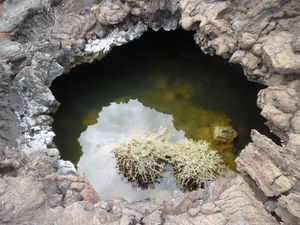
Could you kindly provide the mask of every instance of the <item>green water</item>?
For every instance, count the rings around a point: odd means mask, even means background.
[[[53,127],[56,134],[55,142],[62,154],[62,158],[77,163],[82,153],[81,148],[77,140],[81,133],[90,125],[95,124],[102,107],[107,106],[112,102],[125,102],[131,99],[137,99],[146,106],[151,107],[160,112],[173,115],[175,127],[184,131],[187,137],[195,140],[204,139],[210,142],[213,147],[221,153],[226,164],[235,169],[234,160],[238,153],[250,140],[250,132],[253,128],[267,134],[269,130],[265,127],[263,118],[259,114],[259,110],[256,106],[256,95],[263,86],[247,81],[240,67],[231,65],[221,58],[204,55],[194,43],[192,33],[180,31],[165,32],[161,31],[157,32],[152,31],[147,33],[139,40],[114,49],[108,56],[101,61],[88,65],[82,65],[72,70],[69,74],[61,76],[54,81],[51,88],[57,100],[61,102],[61,106],[55,115]],[[232,125],[239,135],[232,144],[222,144],[213,140],[213,130],[215,126],[227,126]]]

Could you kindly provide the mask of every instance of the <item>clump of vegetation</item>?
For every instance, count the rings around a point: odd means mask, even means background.
[[[168,146],[167,142],[161,139],[162,133],[166,131],[161,128],[158,134],[154,134],[147,136],[141,136],[135,137],[130,140],[124,142],[120,144],[113,149],[116,159],[117,166],[120,172],[135,186],[146,188],[150,185],[154,184],[162,175],[165,163],[165,153]]]
[[[166,163],[170,164],[173,169],[178,185],[178,186],[184,190],[194,190],[202,187],[205,182],[212,181],[225,174],[228,169],[224,164],[222,158],[217,151],[211,149],[208,142],[202,140],[198,141],[188,140],[181,144],[172,144],[162,138],[161,134],[151,134],[153,135],[135,137],[116,146],[113,151],[115,155],[118,169],[134,186],[145,188],[159,180],[163,172],[164,167]]]
[[[172,150],[169,153],[169,161],[174,171],[177,182],[180,187],[185,190],[194,190],[202,187],[205,182],[214,180],[221,176],[225,174],[228,169],[223,163],[221,156],[219,155],[217,151],[211,149],[208,142],[202,140],[200,141],[187,140],[183,143],[178,145],[173,146]]]

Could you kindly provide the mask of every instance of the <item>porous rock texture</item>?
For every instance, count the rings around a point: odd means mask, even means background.
[[[300,223],[300,79],[300,2],[295,0],[93,0],[0,0],[0,175],[0,224],[141,224],[194,224],[201,225],[258,224],[282,224],[295,225]],[[179,28],[195,31],[195,41],[205,53],[220,55],[231,62],[241,64],[245,74],[249,80],[265,84],[266,88],[260,91],[257,103],[270,128],[282,141],[281,147],[253,129],[251,136],[253,141],[248,144],[237,159],[238,173],[230,173],[225,177],[209,184],[204,189],[186,194],[180,194],[166,201],[154,198],[131,203],[118,199],[103,201],[93,189],[83,178],[79,177],[73,164],[60,159],[59,152],[53,142],[54,134],[51,127],[53,120],[49,115],[57,110],[59,105],[48,88],[55,78],[78,64],[89,62],[103,58],[113,46],[118,46],[138,38],[149,28],[169,30]]]

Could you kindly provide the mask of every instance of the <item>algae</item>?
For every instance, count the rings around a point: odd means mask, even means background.
[[[98,116],[99,110],[98,108],[93,108],[89,110],[84,116],[82,120],[82,125],[86,127],[88,126],[96,123],[99,115]]]

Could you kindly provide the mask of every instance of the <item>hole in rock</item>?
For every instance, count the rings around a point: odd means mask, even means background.
[[[61,105],[54,117],[53,129],[56,134],[55,142],[65,160],[69,160],[76,164],[79,160],[79,169],[86,177],[103,198],[110,198],[121,197],[130,201],[143,199],[156,194],[166,195],[178,189],[169,169],[165,174],[161,182],[148,189],[134,188],[119,174],[117,179],[112,179],[116,174],[116,168],[113,153],[105,147],[135,132],[141,133],[141,129],[155,130],[159,125],[163,125],[173,132],[183,131],[186,138],[197,140],[205,140],[209,142],[212,148],[217,150],[225,162],[231,169],[235,169],[234,160],[239,152],[250,140],[250,132],[253,128],[263,133],[269,133],[259,110],[256,105],[257,92],[264,86],[247,81],[240,66],[231,65],[221,58],[204,55],[194,42],[192,33],[178,30],[176,31],[147,31],[142,38],[120,47],[114,48],[102,61],[78,66],[68,74],[56,78],[51,85],[51,90]],[[225,138],[225,141],[217,137],[216,128],[232,127],[237,131],[238,135],[232,143]]]

